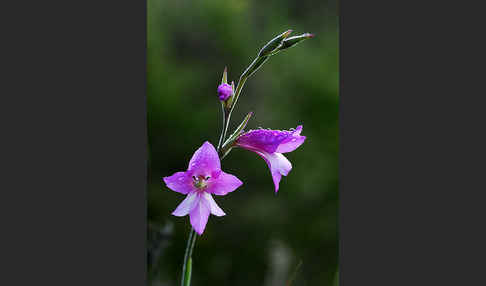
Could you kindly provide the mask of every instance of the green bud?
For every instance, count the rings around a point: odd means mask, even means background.
[[[287,30],[287,31],[279,35],[273,39],[268,42],[260,51],[258,55],[258,57],[262,57],[267,55],[271,53],[277,49],[282,43],[283,40],[289,36],[292,31],[293,30]]]
[[[315,37],[314,36],[314,34],[307,33],[300,35],[287,38],[283,41],[281,46],[277,49],[279,50],[282,50],[287,49],[296,45],[304,40]]]

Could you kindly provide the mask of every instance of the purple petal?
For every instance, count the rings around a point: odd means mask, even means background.
[[[280,144],[276,150],[277,153],[284,153],[291,152],[298,148],[299,146],[303,144],[306,138],[305,136],[293,136],[293,138],[289,138],[286,142],[284,140],[281,145]]]
[[[188,171],[192,174],[196,176],[210,176],[212,172],[221,169],[220,160],[217,152],[212,144],[207,141],[194,153],[189,163]]]
[[[263,151],[269,153],[275,153],[273,152],[282,153],[291,152],[300,146],[305,140],[305,136],[299,136],[304,126],[300,125],[293,131],[269,130],[265,129],[251,130],[241,135],[237,141],[237,145],[243,148],[254,151]]]
[[[285,153],[294,151],[298,147],[303,144],[306,138],[305,136],[300,136],[301,130],[302,132],[303,127],[304,126],[300,125],[292,132],[291,136],[289,136],[280,143],[275,152],[280,153]]]
[[[182,193],[183,194],[187,194],[193,190],[194,190],[193,182],[192,177],[185,172],[177,172],[171,176],[167,177],[164,177],[163,179],[168,188],[176,192]]]
[[[205,227],[207,223],[210,212],[210,207],[208,202],[204,199],[199,199],[199,200],[195,207],[191,210],[189,214],[190,216],[190,221],[192,226],[196,232],[200,235],[204,232]],[[198,194],[198,197],[201,198],[201,194]]]
[[[226,194],[235,190],[243,184],[243,182],[239,180],[236,176],[220,171],[219,176],[211,178],[208,184],[207,192],[210,193],[217,195],[226,195]]]
[[[288,159],[283,155],[279,153],[277,153],[255,152],[265,159],[267,164],[270,169],[275,187],[275,192],[278,192],[279,187],[279,183],[282,175],[286,177],[292,168],[292,165]]]
[[[260,150],[266,152],[271,153],[275,152],[280,143],[292,135],[293,132],[276,130],[259,129],[257,130],[251,130],[243,134],[238,138],[237,145],[246,149],[253,150]]]
[[[300,125],[294,130],[293,135],[295,136],[299,136],[300,134],[303,129],[303,125]]]
[[[177,216],[184,216],[190,213],[190,211],[194,209],[194,207],[198,204],[200,199],[197,192],[193,192],[189,193],[189,194],[178,206],[172,213],[172,215]]]
[[[209,206],[211,214],[215,215],[216,216],[224,216],[225,214],[223,210],[218,206],[211,195],[210,193],[204,192],[202,199],[205,199]]]

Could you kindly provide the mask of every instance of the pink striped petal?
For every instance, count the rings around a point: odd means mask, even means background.
[[[195,207],[195,206],[199,204],[200,199],[197,192],[192,192],[188,194],[188,195],[178,206],[172,213],[172,215],[181,217],[186,215],[190,213]]]
[[[209,204],[205,199],[199,199],[195,207],[191,210],[189,214],[190,216],[190,221],[192,226],[196,232],[200,235],[203,233],[207,223],[209,215],[210,215],[210,208]],[[200,198],[201,196],[199,193],[198,196]]]
[[[222,209],[218,206],[211,195],[210,193],[204,192],[203,197],[207,202],[210,208],[211,215],[212,214],[216,216],[222,216],[226,215]]]

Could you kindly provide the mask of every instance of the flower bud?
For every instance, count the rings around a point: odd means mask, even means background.
[[[231,96],[233,91],[232,86],[226,83],[223,83],[219,85],[217,90],[219,99],[221,101],[225,101]]]
[[[281,46],[277,49],[281,50],[289,48],[296,45],[297,44],[306,39],[313,38],[314,36],[314,34],[306,33],[304,34],[287,38],[283,41]]]
[[[279,35],[267,43],[260,51],[258,55],[258,57],[262,57],[267,55],[274,51],[281,45],[283,40],[289,36],[292,31],[293,30],[287,30],[287,31]]]

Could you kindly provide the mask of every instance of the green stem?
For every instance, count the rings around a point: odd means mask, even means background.
[[[191,225],[191,228],[186,246],[182,271],[181,286],[189,286],[191,281],[192,263],[192,255],[196,240],[197,236],[194,230]],[[222,103],[223,122],[223,126],[218,145],[217,152],[219,153],[222,144],[225,138],[227,127],[227,122],[229,121],[229,117],[227,111]]]
[[[191,274],[192,266],[193,265],[189,266],[189,260],[191,259],[194,246],[197,235],[191,225],[191,229],[189,235],[189,236],[186,247],[182,272],[181,285],[182,286],[190,285],[190,278]],[[185,274],[187,270],[189,273]]]
[[[221,132],[217,148],[218,153],[224,141],[224,138],[226,135],[225,131],[224,131],[226,127],[226,121],[228,121],[227,114],[225,106],[226,105],[222,102],[221,101],[223,119],[222,132]]]
[[[223,143],[226,138],[227,132],[229,125],[232,113],[235,107],[239,97],[241,93],[241,91],[248,77],[248,73],[250,69],[254,66],[257,61],[258,58],[251,63],[240,77],[240,78],[237,85],[233,102],[232,101],[231,107],[228,113],[224,112],[223,112],[225,116],[225,122],[223,131],[222,136],[222,141]],[[219,152],[221,147],[219,144],[218,147],[217,151]]]
[[[241,92],[242,89],[248,77],[254,73],[259,67],[250,73],[250,70],[257,64],[263,64],[257,62],[261,57],[257,57],[247,68],[240,77],[238,84],[236,88],[234,99],[231,106],[229,113],[222,102],[223,126],[219,141],[217,148],[217,151],[219,155],[223,142],[225,142],[227,132],[231,116]],[[186,247],[184,258],[182,273],[181,286],[190,286],[192,267],[192,255],[196,240],[197,236],[193,228],[191,227]],[[220,159],[222,159],[228,154],[220,154]]]

